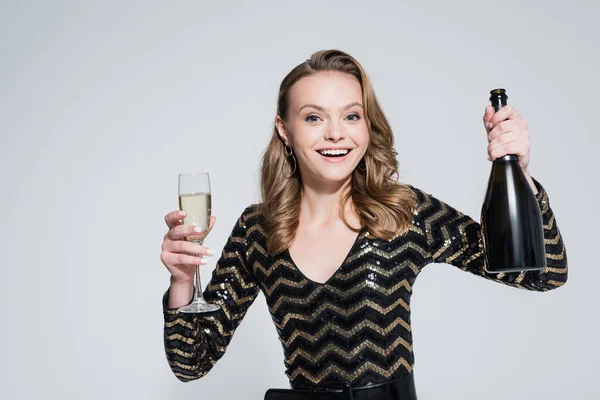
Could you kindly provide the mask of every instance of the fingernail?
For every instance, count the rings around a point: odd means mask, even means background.
[[[215,254],[213,250],[211,249],[207,249],[206,251],[208,255],[213,255]]]
[[[493,128],[493,124],[490,122],[489,121],[487,125],[488,129],[492,129]]]
[[[194,232],[198,232],[199,233],[205,231],[205,228],[201,227],[195,227],[194,230]]]
[[[203,258],[200,259],[200,264],[207,264],[207,260]]]
[[[185,217],[186,213],[185,211],[180,211],[179,214],[180,215],[178,216]]]

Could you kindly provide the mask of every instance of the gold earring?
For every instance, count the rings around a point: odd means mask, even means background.
[[[285,145],[284,150],[286,158],[291,158],[293,164],[293,168],[292,168],[288,178],[292,177],[296,171],[297,167],[297,163],[295,157],[293,153],[293,149],[291,146]]]

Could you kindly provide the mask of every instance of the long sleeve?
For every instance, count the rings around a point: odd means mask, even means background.
[[[185,382],[201,378],[206,375],[224,354],[235,331],[259,293],[259,287],[246,261],[246,235],[245,216],[250,209],[250,206],[244,212],[235,225],[218,261],[210,281],[203,293],[206,302],[220,304],[220,310],[203,314],[187,314],[168,307],[169,289],[163,296],[164,334],[164,343],[167,359],[171,369],[178,379]]]
[[[489,273],[484,270],[485,258],[481,225],[468,216],[432,196],[420,191],[419,195],[424,203],[422,212],[425,232],[432,262],[441,263],[447,263],[469,272],[500,283],[523,289],[535,291],[547,291],[561,286],[566,283],[568,266],[565,246],[554,215],[550,205],[547,192],[539,182],[532,178],[538,190],[536,196],[542,215],[547,266],[543,270],[532,271],[501,273]]]

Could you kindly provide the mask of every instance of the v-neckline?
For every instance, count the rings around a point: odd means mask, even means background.
[[[305,273],[301,270],[293,259],[289,250],[289,246],[285,249],[285,254],[293,268],[305,279],[314,284],[320,286],[325,286],[329,284],[336,276],[344,266],[347,262],[353,252],[354,252],[355,248],[365,232],[365,228],[362,228],[357,234],[353,243],[340,265],[334,271],[332,275],[324,282],[319,282],[312,279],[305,275]]]

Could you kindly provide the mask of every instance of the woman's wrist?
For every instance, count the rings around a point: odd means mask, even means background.
[[[192,301],[194,288],[193,280],[178,281],[171,277],[171,284],[169,289],[168,308],[178,308],[184,306],[188,304]]]
[[[185,278],[186,279],[178,279],[172,276],[170,278],[170,285],[173,286],[185,286],[192,285],[193,287],[194,282],[193,278],[189,279]]]

